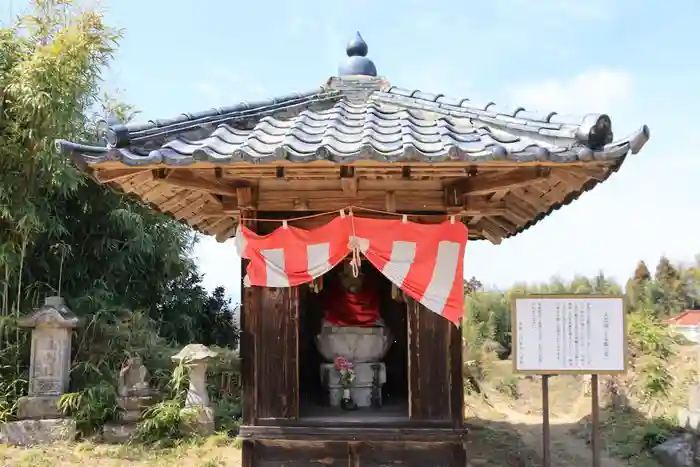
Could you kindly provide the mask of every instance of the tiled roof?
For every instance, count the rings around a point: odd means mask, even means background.
[[[696,326],[700,325],[700,310],[687,310],[682,312],[678,315],[670,318],[663,322],[670,325],[685,326]]]
[[[528,111],[520,107],[507,109],[490,102],[482,105],[468,100],[389,86],[382,78],[363,76],[331,78],[325,87],[308,92],[192,114],[183,114],[171,120],[157,120],[137,125],[103,126],[104,146],[88,146],[62,141],[56,142],[59,148],[78,157],[89,165],[118,160],[129,166],[160,164],[180,166],[202,161],[221,163],[237,162],[264,163],[279,161],[306,162],[323,159],[345,164],[366,158],[382,162],[411,161],[437,162],[446,161],[478,162],[500,160],[519,162],[566,162],[622,159],[628,152],[637,153],[650,137],[646,125],[628,137],[613,141],[610,117],[606,115],[563,116],[555,112],[541,113]]]

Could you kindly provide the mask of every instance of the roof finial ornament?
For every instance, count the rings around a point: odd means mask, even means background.
[[[368,50],[368,46],[358,31],[354,38],[346,45],[347,60],[339,66],[339,76],[355,75],[370,76],[377,76],[377,72],[376,67],[372,61],[366,57]]]

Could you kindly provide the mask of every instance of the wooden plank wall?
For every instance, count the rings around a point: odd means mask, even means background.
[[[295,419],[299,418],[298,343],[298,288],[267,288],[255,287],[260,296],[260,315],[257,321],[258,331],[256,335],[259,344],[256,349],[257,355],[257,418]]]
[[[298,351],[297,334],[298,312],[298,288],[272,288],[252,287],[244,289],[244,301],[241,313],[241,336],[243,425],[256,425],[259,419],[296,419],[299,415],[298,384]]]
[[[463,411],[464,397],[463,393],[461,335],[460,329],[442,317],[432,312],[414,300],[409,299],[408,308],[409,408],[410,420],[441,421],[449,422],[456,427],[461,427],[463,423]]]
[[[259,295],[255,293],[253,288],[243,288],[243,281],[246,271],[248,260],[241,259],[241,289],[242,300],[240,314],[240,330],[239,353],[241,360],[241,379],[242,425],[253,425],[256,419],[256,404],[255,392],[256,384],[255,377],[256,373],[255,332],[260,308],[258,300]],[[246,224],[250,229],[255,229],[255,222],[247,222]]]

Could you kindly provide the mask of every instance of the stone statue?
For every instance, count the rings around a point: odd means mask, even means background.
[[[103,441],[110,443],[121,443],[128,442],[133,439],[137,432],[137,424],[145,410],[153,405],[156,401],[157,393],[149,388],[149,376],[140,356],[135,356],[128,359],[120,371],[118,381],[118,392],[117,405],[123,410],[121,419],[104,424],[102,436]]]
[[[365,327],[384,326],[379,310],[380,302],[376,289],[370,283],[366,282],[363,272],[359,270],[356,278],[349,263],[345,263],[337,281],[324,291],[324,325]]]
[[[327,363],[321,364],[321,379],[329,395],[330,405],[353,411],[359,407],[381,406],[381,388],[386,380],[386,367],[381,361],[386,354],[392,341],[390,330],[385,326],[380,314],[380,298],[373,284],[365,280],[364,275],[360,272],[355,276],[349,264],[345,264],[337,281],[324,290],[324,319],[321,331],[316,337],[317,348]],[[346,363],[339,366],[338,360]]]
[[[118,389],[118,393],[120,397],[146,396],[149,392],[148,376],[148,372],[146,368],[143,364],[140,356],[136,356],[128,359],[126,363],[122,368],[119,374]]]

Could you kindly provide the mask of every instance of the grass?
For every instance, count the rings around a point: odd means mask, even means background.
[[[72,467],[77,465],[109,467],[241,467],[240,443],[224,434],[217,434],[205,439],[198,439],[185,442],[167,448],[139,445],[126,445],[116,446],[85,442],[69,444],[55,444],[25,449],[0,445],[0,467]]]

